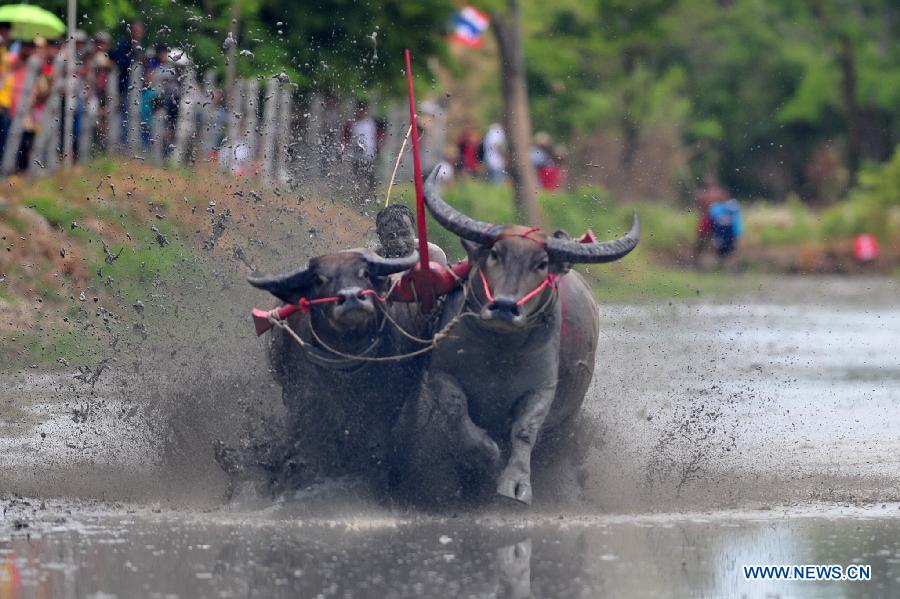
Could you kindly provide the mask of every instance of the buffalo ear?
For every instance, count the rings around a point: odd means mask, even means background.
[[[489,247],[460,237],[460,241],[467,254],[470,263],[474,263],[485,255],[489,249]]]
[[[310,288],[315,280],[315,274],[312,268],[305,268],[295,272],[268,277],[249,277],[248,281],[252,286],[269,292],[282,301],[289,304],[295,304],[303,297],[308,294]]]

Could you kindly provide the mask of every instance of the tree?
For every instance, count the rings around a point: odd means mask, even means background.
[[[530,109],[528,98],[522,31],[521,15],[518,0],[507,0],[504,11],[498,5],[489,9],[492,30],[498,43],[501,65],[501,86],[504,103],[504,122],[509,150],[509,169],[513,184],[515,201],[520,221],[535,225],[541,224],[543,220],[537,201],[537,178],[530,159],[532,128]]]
[[[321,89],[328,91],[364,94],[375,87],[387,94],[402,94],[404,86],[401,70],[403,49],[409,47],[420,61],[444,53],[443,28],[454,8],[452,0],[419,0],[413,3],[402,0],[339,0],[297,3],[286,0],[184,0],[174,3],[170,0],[79,0],[79,26],[90,33],[107,28],[115,37],[124,34],[123,22],[137,17],[145,21],[147,33],[144,43],[149,48],[158,41],[182,48],[202,71],[212,67],[222,74],[226,58],[223,45],[232,26],[231,19],[239,14],[235,38],[238,43],[235,64],[237,76],[270,75],[284,71],[301,90]],[[66,0],[48,0],[42,5],[59,15],[64,15]]]

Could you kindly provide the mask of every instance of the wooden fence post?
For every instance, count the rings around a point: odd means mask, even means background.
[[[277,113],[281,101],[279,83],[277,77],[270,77],[266,84],[264,100],[261,157],[262,162],[261,177],[265,183],[271,183],[275,172],[277,128]]]
[[[96,69],[90,68],[81,88],[76,91],[82,103],[82,111],[78,129],[75,148],[77,149],[77,163],[86,164],[90,159],[94,133],[100,114],[100,108],[97,100],[91,92],[96,86]]]
[[[114,154],[116,149],[120,147],[122,116],[120,113],[120,102],[118,82],[119,80],[119,73],[118,68],[113,67],[107,76],[106,87],[106,104],[105,108],[106,128],[105,132],[106,136],[104,147],[108,154]]]
[[[286,182],[290,180],[291,155],[290,148],[293,137],[293,112],[292,108],[293,92],[293,85],[289,82],[282,82],[280,86],[277,122],[278,124],[276,146],[277,157],[275,165],[275,182]]]
[[[243,109],[243,86],[241,80],[236,80],[231,90],[228,90],[228,95],[226,101],[227,138],[220,149],[220,165],[223,170],[228,170],[232,168],[235,158],[235,148],[237,143],[239,143],[241,122]]]
[[[196,112],[199,94],[195,75],[192,68],[184,74],[182,92],[176,121],[175,148],[173,159],[176,164],[184,164],[187,160],[192,140],[195,136]]]
[[[144,85],[144,71],[143,67],[140,63],[135,61],[131,65],[129,73],[129,85],[127,91],[127,145],[128,151],[134,154],[142,154],[141,108],[141,98]],[[146,123],[145,126],[150,126],[150,123]]]
[[[244,142],[247,147],[248,160],[249,165],[253,165],[257,159],[258,139],[259,135],[258,118],[258,112],[259,88],[257,80],[255,78],[245,81],[246,98],[245,99],[245,113]]]
[[[218,120],[219,107],[215,105],[214,99],[215,93],[216,73],[215,69],[208,69],[204,76],[203,95],[200,108],[200,159],[204,161],[209,160],[219,141],[221,125]]]

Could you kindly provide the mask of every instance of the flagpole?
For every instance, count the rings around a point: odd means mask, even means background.
[[[428,250],[426,216],[424,202],[424,196],[419,148],[419,140],[416,116],[416,112],[410,54],[409,49],[405,49],[405,55],[410,113],[410,125],[412,136],[415,192],[416,192],[417,222],[419,241],[420,266],[422,271],[429,271],[429,254]]]

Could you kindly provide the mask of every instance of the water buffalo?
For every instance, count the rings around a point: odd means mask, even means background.
[[[437,191],[433,171],[426,183],[425,201],[436,222],[460,237],[472,265],[466,286],[447,297],[440,325],[462,318],[454,331],[433,350],[417,400],[404,411],[402,424],[409,439],[399,457],[405,461],[403,482],[417,498],[442,503],[480,486],[483,492],[485,479],[498,494],[529,504],[532,500],[531,455],[540,432],[562,429],[579,412],[592,376],[599,328],[598,306],[586,281],[569,267],[576,263],[602,263],[621,259],[637,245],[640,233],[636,213],[630,231],[618,240],[585,244],[573,241],[561,232],[551,236],[537,228],[495,225],[470,219],[444,202]]]
[[[292,434],[291,444],[286,450],[291,467],[296,471],[289,480],[305,481],[327,475],[381,475],[386,473],[385,457],[390,445],[392,427],[403,404],[417,388],[422,366],[420,358],[392,361],[371,361],[347,358],[339,354],[377,358],[407,353],[420,347],[403,336],[385,317],[385,310],[407,331],[423,334],[422,321],[413,306],[374,299],[373,292],[383,297],[387,291],[389,276],[409,268],[417,261],[417,252],[403,258],[384,258],[366,250],[351,250],[311,259],[307,267],[292,273],[273,277],[248,279],[251,285],[270,292],[285,303],[296,303],[304,297],[311,302],[308,313],[297,312],[287,319],[287,324],[302,341],[302,345],[283,329],[274,328],[269,354],[273,371],[282,388]]]

